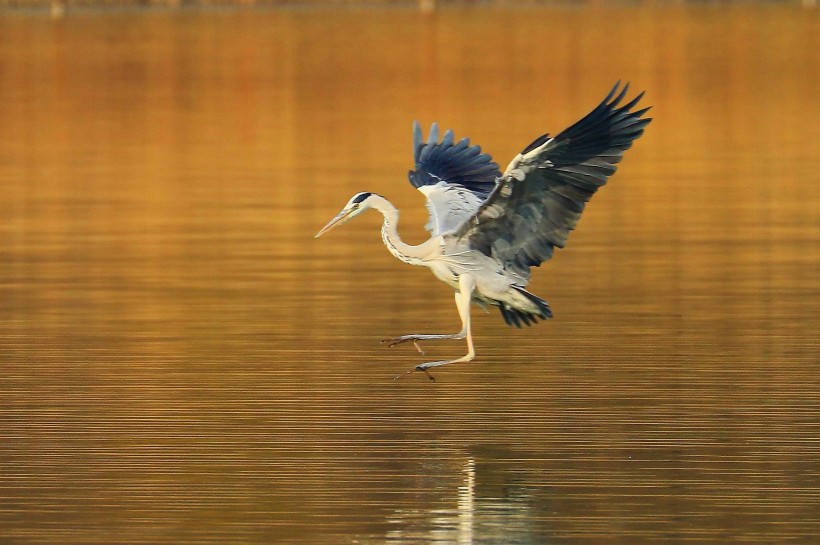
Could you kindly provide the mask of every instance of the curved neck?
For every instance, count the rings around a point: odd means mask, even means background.
[[[423,258],[428,255],[427,243],[415,246],[404,243],[398,235],[397,226],[399,219],[399,211],[386,199],[378,195],[374,195],[370,197],[372,207],[382,213],[384,219],[381,231],[383,240],[389,251],[396,257],[404,262],[412,264],[423,264]]]

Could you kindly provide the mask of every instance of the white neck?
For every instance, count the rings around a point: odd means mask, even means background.
[[[404,243],[398,235],[397,226],[399,219],[399,211],[386,199],[377,195],[372,195],[369,199],[372,207],[382,213],[384,219],[381,231],[383,240],[389,251],[400,260],[407,263],[417,265],[424,265],[426,258],[430,257],[431,243],[433,238],[417,246]]]

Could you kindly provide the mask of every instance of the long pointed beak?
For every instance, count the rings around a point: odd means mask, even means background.
[[[317,238],[329,231],[334,227],[341,224],[350,214],[352,210],[343,210],[318,232],[313,238]]]

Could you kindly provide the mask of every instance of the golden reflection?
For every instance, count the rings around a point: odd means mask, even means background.
[[[687,542],[806,543],[820,533],[816,517],[817,328],[820,130],[817,120],[817,13],[794,4],[714,6],[449,8],[422,15],[414,9],[93,11],[71,10],[56,20],[44,13],[8,12],[0,21],[0,542],[53,543],[165,543],[380,542],[394,534],[424,544],[434,529],[456,542],[480,542],[486,529],[518,528],[522,543],[622,543],[627,535],[655,544]],[[424,200],[409,185],[412,119],[453,128],[504,162],[530,137],[567,126],[620,79],[646,90],[654,121],[610,184],[594,198],[564,251],[536,273],[532,289],[551,303],[556,318],[527,331],[509,330],[496,314],[474,316],[479,360],[446,370],[436,382],[391,378],[423,360],[410,348],[386,350],[377,340],[416,329],[457,329],[448,287],[396,261],[380,245],[377,217],[362,218],[321,246],[311,237],[351,194],[366,190],[386,195],[402,212],[399,231],[407,242],[423,240]],[[454,349],[429,347],[434,358]]]

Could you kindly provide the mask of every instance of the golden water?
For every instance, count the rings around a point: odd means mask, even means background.
[[[0,16],[0,543],[9,544],[169,543],[502,543],[543,544],[812,543],[820,532],[820,388],[818,326],[820,207],[817,89],[820,81],[818,12],[788,5],[738,7],[461,9],[422,15],[408,9],[70,12],[60,21],[25,12]],[[405,346],[387,349],[377,341],[401,333],[454,331],[459,327],[450,289],[427,272],[398,263],[381,245],[375,212],[315,241],[312,236],[357,190],[379,191],[403,210],[401,232],[411,243],[423,240],[424,200],[408,183],[412,119],[443,124],[483,145],[503,166],[536,135],[564,128],[595,105],[618,78],[646,91],[655,121],[627,155],[617,176],[595,197],[567,248],[537,271],[530,289],[551,302],[555,319],[522,331],[506,327],[498,314],[474,311],[477,361],[438,370],[435,383],[418,374],[392,379],[422,361],[463,355],[462,342],[428,344],[426,358]]]

